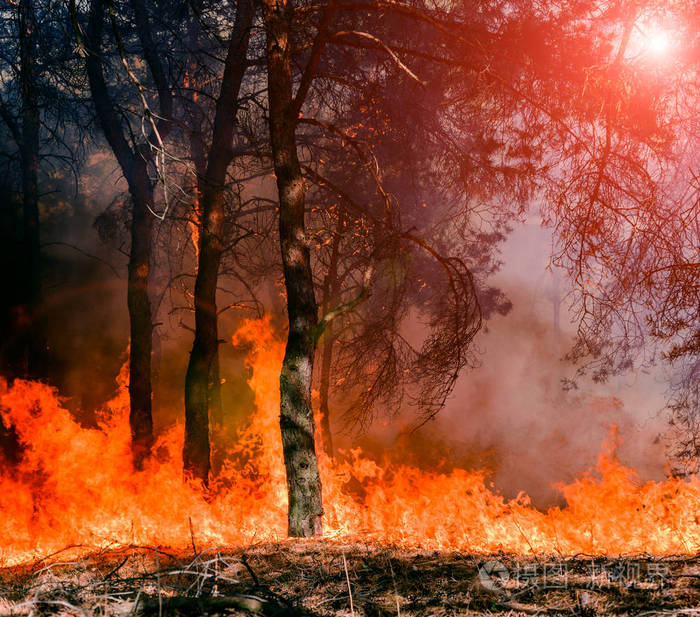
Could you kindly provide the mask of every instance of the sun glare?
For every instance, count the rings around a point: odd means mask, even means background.
[[[674,29],[669,27],[670,24],[647,20],[636,25],[629,41],[627,51],[628,57],[647,61],[655,64],[664,63],[671,59],[678,44],[674,39]]]
[[[668,52],[671,42],[669,33],[667,31],[659,30],[655,30],[648,33],[647,37],[646,46],[649,52],[650,53],[656,56],[663,56]]]

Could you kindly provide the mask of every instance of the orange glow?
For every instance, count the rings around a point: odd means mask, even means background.
[[[199,260],[199,228],[197,224],[193,221],[189,221],[188,224],[190,228],[190,236],[193,246],[195,253],[196,259]]]
[[[168,546],[185,549],[191,546],[190,521],[197,546],[245,545],[264,540],[284,540],[286,531],[286,488],[278,423],[279,409],[278,378],[284,346],[266,320],[244,322],[233,340],[253,344],[248,358],[257,411],[231,444],[227,463],[213,487],[213,496],[206,501],[196,487],[182,484],[181,448],[184,430],[180,424],[159,437],[150,466],[137,474],[130,470],[126,370],[119,376],[120,394],[101,411],[99,429],[84,428],[74,421],[55,391],[43,384],[19,381],[12,386],[0,385],[0,412],[5,422],[13,424],[26,447],[20,466],[0,479],[0,566],[20,563],[73,545],[78,552],[128,544]],[[560,489],[569,505],[542,512],[531,506],[525,494],[510,502],[489,488],[484,473],[456,469],[446,474],[430,473],[411,467],[376,463],[358,450],[350,452],[349,462],[335,464],[323,456],[320,460],[323,481],[326,536],[338,542],[356,539],[403,546],[483,552],[506,551],[521,553],[694,553],[700,549],[700,527],[697,510],[700,499],[700,482],[696,479],[640,483],[633,471],[621,465],[608,447],[599,457],[597,474],[587,474]]]

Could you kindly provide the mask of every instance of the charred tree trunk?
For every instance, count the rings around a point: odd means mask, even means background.
[[[11,259],[17,263],[17,273],[13,288],[7,289],[5,301],[1,305],[3,314],[0,366],[3,376],[9,378],[41,379],[46,377],[46,348],[44,323],[41,317],[41,265],[39,215],[38,171],[40,150],[40,129],[41,123],[37,90],[36,57],[36,43],[37,35],[33,0],[20,0],[17,4],[17,39],[19,50],[20,106],[18,119],[0,103],[0,114],[10,130],[18,148],[21,176],[21,204],[12,213],[13,223],[21,221],[20,236],[9,239]],[[6,426],[0,417],[0,466],[14,467],[20,460],[24,449],[13,426]]]
[[[197,75],[199,63],[196,56],[189,56],[186,61],[186,69],[184,85],[183,107],[187,117],[189,155],[194,167],[195,175],[194,182],[190,189],[195,197],[193,226],[201,230],[202,220],[200,185],[207,171],[207,149],[205,141],[204,113],[200,106]],[[209,387],[209,415],[212,425],[221,426],[223,414],[221,398],[221,387],[219,371],[219,351],[217,346],[212,365]],[[201,0],[194,0],[187,8],[187,18],[186,35],[189,49],[199,49],[201,45],[201,25],[198,17],[201,12]],[[196,241],[196,256],[199,260],[199,235],[193,237],[193,245]]]
[[[131,246],[128,268],[128,281],[127,300],[130,322],[130,377],[129,384],[130,406],[130,424],[132,440],[132,455],[135,468],[142,469],[145,461],[150,454],[153,443],[151,364],[153,326],[149,293],[149,281],[152,247],[153,214],[148,210],[153,203],[153,190],[145,164],[137,164],[129,184],[132,197]]]
[[[39,315],[41,296],[41,259],[40,255],[38,173],[40,138],[40,115],[36,84],[36,26],[34,22],[34,10],[31,0],[21,0],[18,5],[19,15],[18,23],[19,33],[21,94],[21,131],[19,143],[22,189],[22,252],[21,261],[24,271],[20,303],[13,312],[23,333],[17,376],[28,378],[45,378],[45,364],[44,359],[46,346],[43,335],[44,328]]]
[[[214,378],[218,379],[218,339],[218,321],[216,299],[219,267],[224,244],[224,190],[227,170],[232,158],[231,144],[236,120],[236,107],[242,81],[247,65],[246,57],[251,26],[255,8],[250,0],[241,0],[238,4],[234,27],[229,43],[220,93],[216,107],[211,147],[209,151],[206,174],[200,181],[199,192],[201,196],[201,226],[199,238],[199,256],[195,288],[195,335],[186,376],[185,391],[185,439],[183,451],[184,472],[186,476],[200,481],[207,486],[210,470],[209,407],[212,401],[212,386]]]
[[[134,465],[138,469],[142,468],[145,460],[150,455],[153,443],[152,392],[153,321],[149,292],[149,277],[152,258],[152,240],[154,220],[154,185],[148,174],[148,165],[154,155],[150,146],[148,142],[136,148],[136,157],[133,163],[133,172],[129,184],[133,200],[131,228],[131,247],[128,271],[128,304],[130,319],[130,419]],[[151,31],[147,7],[144,0],[131,0],[139,42],[158,94],[160,122],[151,133],[158,131],[158,141],[162,143],[171,127],[170,120],[172,116],[172,97],[167,79]],[[149,137],[150,144],[154,141],[152,133]]]
[[[222,247],[221,240],[221,220],[220,205],[216,203],[203,204],[202,228],[200,232],[200,248],[195,290],[195,335],[185,380],[185,437],[183,451],[184,474],[188,477],[200,480],[204,485],[208,484],[210,465],[209,421],[210,369],[217,351],[218,337],[216,299],[217,279]]]
[[[314,443],[314,421],[311,403],[312,374],[318,318],[308,243],[305,232],[305,190],[297,153],[295,133],[297,112],[292,93],[290,35],[292,11],[286,0],[265,0],[265,23],[267,34],[267,55],[270,137],[279,198],[279,230],[287,300],[289,331],[280,379],[281,410],[280,421],[289,497],[288,532],[290,536],[310,537],[321,533],[322,500],[321,485]]]
[[[319,405],[321,440],[325,454],[332,458],[334,454],[332,435],[330,424],[330,415],[329,400],[334,338],[332,322],[324,329],[323,338],[321,373],[319,388]],[[340,244],[345,224],[345,212],[343,211],[338,218],[335,235],[332,242],[328,268],[324,279],[322,291],[323,297],[322,309],[325,316],[337,302],[338,296],[338,267]]]
[[[149,278],[151,265],[154,193],[154,186],[148,174],[148,166],[154,156],[149,142],[131,147],[122,130],[121,119],[110,97],[102,66],[102,43],[105,12],[104,0],[92,0],[87,35],[86,66],[90,90],[98,121],[127,181],[132,202],[130,258],[128,268],[128,283],[127,300],[130,322],[130,376],[129,389],[133,463],[136,469],[141,469],[151,450],[153,442],[151,369],[152,335],[153,329],[149,288]],[[172,107],[171,96],[150,31],[149,21],[143,0],[132,0],[137,29],[144,56],[157,88],[160,108],[158,126],[160,140],[164,139],[171,127]],[[71,7],[74,21],[78,17],[72,0]]]
[[[333,348],[332,327],[328,327],[324,333],[324,341],[322,351],[321,375],[319,389],[319,409],[320,421],[321,441],[324,451],[327,456],[332,458],[334,454],[333,440],[330,423],[330,413],[329,404],[330,382],[332,363]]]
[[[22,457],[22,445],[15,429],[12,425],[6,426],[0,415],[0,471],[5,475],[10,475],[11,471],[16,468]]]
[[[220,353],[217,345],[217,349],[212,362],[210,374],[209,399],[209,411],[212,425],[216,427],[223,427],[223,406],[221,390],[220,361]]]
[[[203,137],[204,114],[199,104],[197,73],[198,62],[195,56],[187,59],[186,67],[184,106],[188,120],[188,128],[189,154],[194,166],[195,174],[195,182],[191,189],[195,196],[195,220],[192,224],[201,229],[202,218],[199,186],[206,174],[207,164],[207,149]],[[209,416],[213,426],[221,426],[223,422],[223,411],[221,393],[221,385],[219,363],[219,352],[218,345],[211,366],[211,373],[209,383]],[[201,42],[201,27],[197,16],[201,10],[201,2],[194,2],[193,7],[193,14],[187,19],[187,38],[190,49],[199,49]],[[197,238],[197,258],[199,255],[199,242]]]

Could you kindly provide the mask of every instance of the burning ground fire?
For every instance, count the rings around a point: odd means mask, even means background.
[[[182,483],[181,446],[184,432],[180,424],[161,436],[155,448],[157,454],[144,472],[130,472],[128,405],[125,371],[120,376],[120,392],[100,414],[99,430],[80,427],[54,390],[42,384],[18,381],[0,392],[0,412],[5,422],[13,425],[26,448],[18,468],[0,478],[0,566],[14,565],[75,545],[77,552],[127,544],[189,547],[194,536],[200,545],[240,545],[286,538],[286,487],[278,423],[279,403],[278,378],[284,347],[266,320],[245,322],[233,339],[253,345],[248,359],[257,410],[247,427],[240,431],[208,500],[194,487]],[[355,450],[344,463],[321,458],[326,535],[341,542],[359,538],[406,547],[462,550],[474,552],[555,553],[564,554],[694,553],[700,550],[700,521],[696,512],[700,499],[700,479],[640,483],[632,470],[622,466],[606,448],[599,457],[597,474],[587,474],[560,489],[568,506],[539,512],[524,494],[509,502],[488,487],[484,472],[456,469],[447,474],[429,473],[416,468],[379,464]]]

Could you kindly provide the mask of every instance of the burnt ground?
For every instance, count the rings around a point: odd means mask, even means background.
[[[27,565],[0,570],[0,615],[164,616],[307,616],[354,615],[368,617],[434,615],[574,615],[588,617],[596,615],[700,615],[700,558],[684,556],[658,557],[643,555],[622,558],[580,555],[565,558],[556,556],[520,557],[507,554],[479,555],[454,552],[412,551],[368,544],[342,544],[313,541],[255,545],[244,550],[218,549],[199,551],[194,545],[188,554],[150,547],[127,547],[73,559],[66,553]]]

